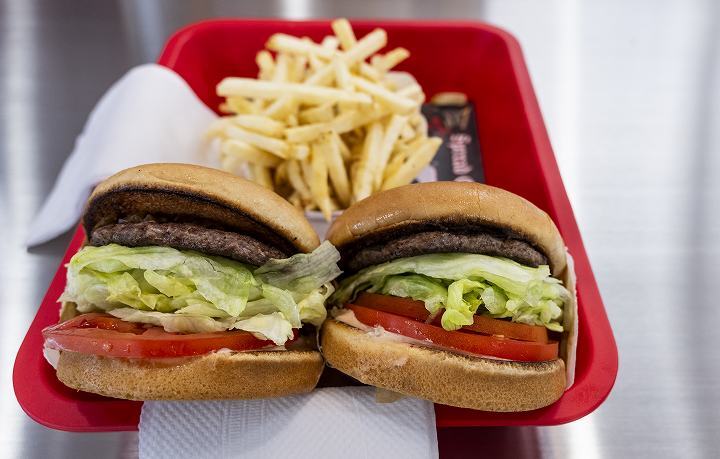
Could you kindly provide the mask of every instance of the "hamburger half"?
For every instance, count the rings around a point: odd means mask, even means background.
[[[576,335],[576,305],[573,274],[562,238],[548,215],[525,199],[504,190],[476,183],[458,182],[433,182],[405,186],[378,193],[351,206],[331,225],[326,238],[340,250],[343,276],[329,302],[337,306],[321,330],[321,348],[327,364],[367,384],[453,406],[490,411],[527,411],[550,405],[572,384]]]
[[[320,244],[316,234],[301,212],[267,188],[218,170],[182,164],[151,164],[124,170],[104,181],[91,193],[82,221],[88,244],[74,255],[67,266],[67,283],[62,297],[61,323],[44,329],[46,358],[55,366],[59,380],[73,389],[114,397],[137,400],[186,399],[263,398],[310,391],[315,387],[323,368],[323,360],[317,349],[314,327],[326,319],[325,299],[334,291],[331,282],[338,274],[339,254],[330,243]]]

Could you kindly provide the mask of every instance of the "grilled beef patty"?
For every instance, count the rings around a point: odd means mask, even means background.
[[[162,223],[154,221],[143,221],[141,222],[126,222],[102,226],[92,231],[89,239],[90,245],[99,246],[114,243],[129,247],[152,246],[166,246],[178,249],[193,250],[206,254],[222,256],[255,266],[260,266],[272,258],[287,258],[287,254],[276,248],[249,236],[190,223]]]
[[[471,253],[505,257],[527,266],[535,267],[548,263],[547,257],[527,242],[498,232],[469,232],[466,227],[463,231],[448,229],[427,230],[416,232],[407,232],[385,240],[350,248],[343,254],[345,271],[354,272],[375,265],[396,259],[431,253]]]

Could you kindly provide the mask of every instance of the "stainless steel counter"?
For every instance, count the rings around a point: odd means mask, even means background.
[[[590,416],[565,426],[541,428],[456,429],[440,432],[440,443],[467,442],[479,455],[515,457],[707,457],[720,452],[720,353],[715,332],[720,320],[717,287],[720,271],[720,110],[720,3],[713,1],[480,1],[313,1],[309,0],[248,2],[196,1],[18,1],[0,2],[0,333],[0,455],[10,457],[136,457],[138,440],[135,433],[77,434],[50,431],[27,418],[15,400],[10,380],[14,356],[70,237],[66,236],[29,252],[22,246],[28,225],[50,188],[92,106],[111,83],[133,65],[154,60],[167,36],[177,27],[202,18],[221,16],[475,18],[505,27],[520,38],[554,147],[615,333],[621,357],[617,385],[604,405]]]

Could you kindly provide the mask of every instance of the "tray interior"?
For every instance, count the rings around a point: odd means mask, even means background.
[[[397,69],[413,73],[429,97],[440,91],[463,91],[475,103],[478,129],[487,183],[507,189],[528,199],[549,213],[557,224],[575,261],[578,283],[580,327],[575,385],[558,402],[547,408],[525,413],[489,413],[436,405],[437,426],[530,425],[548,425],[572,421],[594,410],[605,398],[613,385],[617,371],[617,350],[568,199],[563,186],[519,46],[510,35],[496,28],[475,23],[401,22],[353,22],[357,34],[362,35],[379,26],[387,30],[391,47],[404,46],[412,56]],[[83,235],[79,229],[18,354],[14,374],[16,394],[25,411],[38,422],[53,428],[77,431],[131,430],[136,429],[141,403],[109,399],[70,390],[57,381],[53,370],[43,361],[41,329],[57,320],[57,299],[64,285],[65,275],[64,264],[80,245]],[[226,76],[254,77],[257,72],[255,56],[273,32],[282,32],[319,39],[330,32],[328,21],[291,22],[267,20],[224,20],[204,22],[187,27],[170,39],[158,62],[172,69],[185,79],[203,102],[215,109],[221,101],[215,94],[215,85]]]

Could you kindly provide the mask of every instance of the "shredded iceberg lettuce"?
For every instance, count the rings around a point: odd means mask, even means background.
[[[430,313],[442,311],[441,326],[448,330],[455,330],[473,323],[473,315],[480,313],[497,318],[509,318],[513,321],[535,325],[541,325],[553,331],[562,331],[562,308],[570,299],[569,293],[558,279],[551,277],[549,267],[545,265],[535,268],[527,267],[508,259],[476,254],[451,253],[447,254],[431,254],[399,259],[366,268],[340,282],[338,289],[330,299],[330,303],[341,304],[353,300],[360,291],[372,292],[422,300]]]
[[[66,289],[58,301],[74,302],[79,312],[105,311],[124,320],[161,326],[168,332],[207,332],[242,329],[281,345],[293,336],[292,329],[301,327],[302,323],[321,324],[326,316],[325,301],[334,291],[331,282],[340,272],[337,263],[340,257],[334,246],[326,241],[312,253],[295,255],[285,259],[273,259],[258,268],[225,258],[165,247],[126,247],[114,244],[98,247],[88,246],[79,251],[68,264]]]

